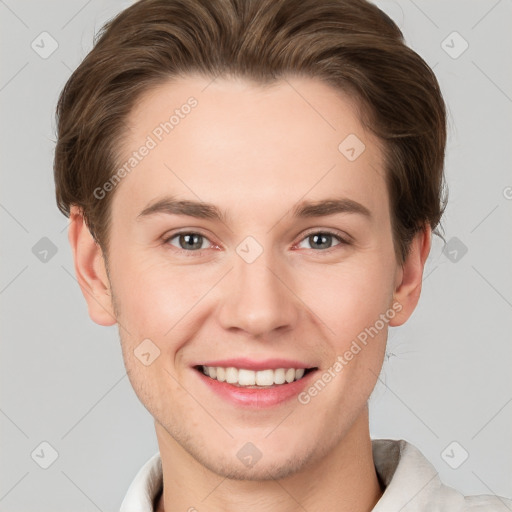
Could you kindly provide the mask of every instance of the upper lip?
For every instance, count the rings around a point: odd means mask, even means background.
[[[232,359],[214,360],[201,363],[193,366],[224,367],[234,367],[240,369],[246,369],[256,371],[271,369],[277,369],[282,368],[287,369],[291,368],[298,369],[304,368],[303,369],[313,368],[316,366],[305,364],[299,361],[286,359],[274,358],[262,360],[255,360],[244,358],[230,358]]]

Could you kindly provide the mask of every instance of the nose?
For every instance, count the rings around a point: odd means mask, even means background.
[[[248,263],[235,254],[234,267],[223,284],[223,298],[219,314],[219,320],[223,328],[227,330],[240,330],[255,337],[265,337],[277,330],[281,332],[295,328],[300,312],[300,301],[293,291],[292,277],[283,262],[278,265],[276,259],[272,257],[271,251],[264,251],[253,263]]]

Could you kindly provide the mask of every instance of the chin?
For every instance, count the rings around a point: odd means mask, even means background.
[[[224,478],[241,481],[263,481],[280,480],[289,477],[302,470],[306,465],[309,458],[301,458],[294,454],[282,460],[276,457],[271,460],[264,460],[266,455],[262,454],[261,458],[251,466],[246,466],[236,455],[232,460],[216,461],[199,461],[211,471]]]

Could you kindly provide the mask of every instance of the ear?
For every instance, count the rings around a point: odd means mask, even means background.
[[[411,242],[410,249],[405,261],[397,273],[397,278],[395,284],[395,290],[393,302],[395,311],[398,311],[394,318],[390,320],[389,325],[394,326],[399,326],[406,322],[413,312],[419,300],[422,286],[423,273],[426,260],[430,251],[431,245],[431,226],[425,225],[415,236]],[[402,306],[400,310],[395,306],[399,304]]]
[[[70,222],[68,236],[73,255],[75,273],[80,287],[88,305],[89,316],[95,323],[105,326],[110,326],[116,323],[109,280],[107,274],[102,250],[92,236],[84,220],[81,210],[76,206],[72,206],[70,212]]]

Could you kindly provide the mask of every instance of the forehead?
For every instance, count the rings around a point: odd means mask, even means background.
[[[166,193],[214,203],[218,201],[236,203],[243,196],[244,204],[253,201],[252,206],[267,201],[269,205],[297,201],[305,196],[316,199],[336,191],[372,208],[387,207],[382,157],[378,141],[362,126],[355,103],[349,97],[317,79],[298,77],[284,78],[273,84],[264,86],[242,79],[226,78],[208,79],[197,75],[163,83],[144,94],[128,117],[121,151],[120,166],[124,165],[128,171],[119,186],[114,202],[130,197],[130,207],[141,210],[149,200]]]

